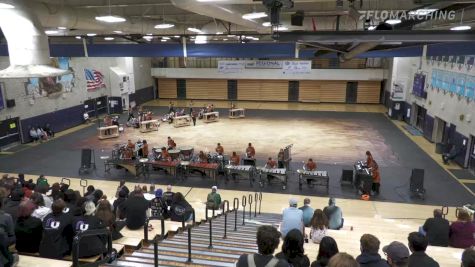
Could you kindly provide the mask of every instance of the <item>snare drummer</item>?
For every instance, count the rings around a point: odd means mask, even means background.
[[[308,171],[315,171],[317,169],[317,165],[316,164],[313,160],[312,158],[309,158],[305,165],[305,170]]]
[[[171,158],[168,152],[165,147],[162,147],[161,150],[160,160],[165,161],[170,161],[171,159]]]
[[[252,143],[249,143],[247,148],[246,149],[246,156],[249,158],[254,158],[255,154],[255,150],[253,146],[252,147]]]
[[[198,161],[202,163],[207,163],[208,161],[208,156],[202,151],[200,151],[198,157]]]
[[[266,163],[265,168],[272,169],[277,167],[277,163],[276,161],[271,158],[273,157],[269,157],[267,162]]]
[[[224,150],[223,146],[219,143],[217,143],[217,146],[215,150],[218,154],[218,155],[222,155],[224,154]]]
[[[277,157],[278,163],[278,168],[284,168],[284,151],[285,150],[281,149],[280,150]]]
[[[167,139],[168,150],[172,150],[176,148],[176,144],[174,140],[169,136]]]
[[[149,152],[149,148],[146,140],[143,140],[142,143],[143,145],[141,149],[142,151],[142,157],[144,158],[148,158]]]
[[[234,151],[233,150],[232,155],[230,159],[230,164],[235,166],[240,165],[240,156]]]

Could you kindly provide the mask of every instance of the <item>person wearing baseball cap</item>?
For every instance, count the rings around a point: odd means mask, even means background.
[[[206,204],[209,210],[210,209],[215,210],[220,208],[221,202],[222,202],[221,197],[219,193],[217,193],[217,186],[212,186],[212,190],[208,195]]]
[[[282,235],[282,238],[286,238],[285,237],[290,230],[294,229],[298,229],[303,235],[304,233],[303,214],[302,210],[301,210],[297,208],[298,200],[292,197],[289,201],[289,207],[285,209],[284,209],[283,213],[281,226],[280,231]]]
[[[393,241],[393,242],[383,248],[383,252],[386,254],[388,263],[391,267],[408,267],[409,251],[409,249],[402,243],[397,241]]]

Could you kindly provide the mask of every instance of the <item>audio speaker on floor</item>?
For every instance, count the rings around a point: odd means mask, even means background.
[[[418,197],[422,199],[426,198],[425,197],[424,178],[424,169],[412,169],[410,180],[410,193],[411,197]]]
[[[342,171],[340,183],[343,185],[343,184],[347,184],[352,185],[353,183],[353,170],[351,169],[343,169]]]
[[[16,103],[15,105],[15,99],[8,99],[7,98],[6,103],[7,108],[10,108],[15,107]]]
[[[95,170],[95,163],[94,150],[90,149],[82,149],[81,152],[81,164],[79,170],[79,174],[83,174],[88,173],[94,168]]]
[[[304,16],[304,11],[297,11],[297,12],[291,15],[291,25],[294,26],[303,26]]]

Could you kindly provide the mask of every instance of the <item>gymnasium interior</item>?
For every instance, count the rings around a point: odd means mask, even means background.
[[[111,204],[117,197],[116,190],[122,180],[131,189],[144,186],[181,192],[193,208],[193,221],[180,222],[150,217],[141,229],[121,229],[122,237],[107,244],[107,252],[93,257],[79,257],[76,251],[60,259],[43,258],[39,253],[21,253],[12,244],[7,248],[19,258],[19,267],[50,266],[234,266],[242,254],[257,253],[256,232],[260,225],[281,226],[283,209],[289,208],[289,199],[297,199],[299,208],[307,197],[313,209],[323,209],[333,197],[343,213],[344,225],[340,230],[328,230],[327,235],[336,240],[339,250],[356,258],[360,253],[360,237],[364,234],[374,234],[381,242],[380,255],[385,259],[382,248],[395,240],[407,245],[409,233],[416,231],[439,208],[449,222],[457,221],[459,212],[467,212],[475,222],[475,111],[475,1],[402,0],[394,1],[372,0],[0,0],[0,174],[18,184],[45,175],[49,185],[57,183],[84,194],[90,185],[101,190]],[[428,245],[426,253],[444,267],[460,267],[463,249]],[[219,209],[209,209],[206,204],[208,194],[215,185],[224,203]],[[317,260],[320,245],[310,241],[303,245],[310,262]],[[369,167],[368,156],[378,164]],[[316,165],[309,169],[310,158]],[[281,251],[283,239],[275,252]]]

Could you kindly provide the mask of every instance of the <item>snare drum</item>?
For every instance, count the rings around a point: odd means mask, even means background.
[[[176,149],[172,150],[169,150],[168,152],[170,156],[173,159],[171,160],[175,160],[178,159],[181,151],[182,150]]]

